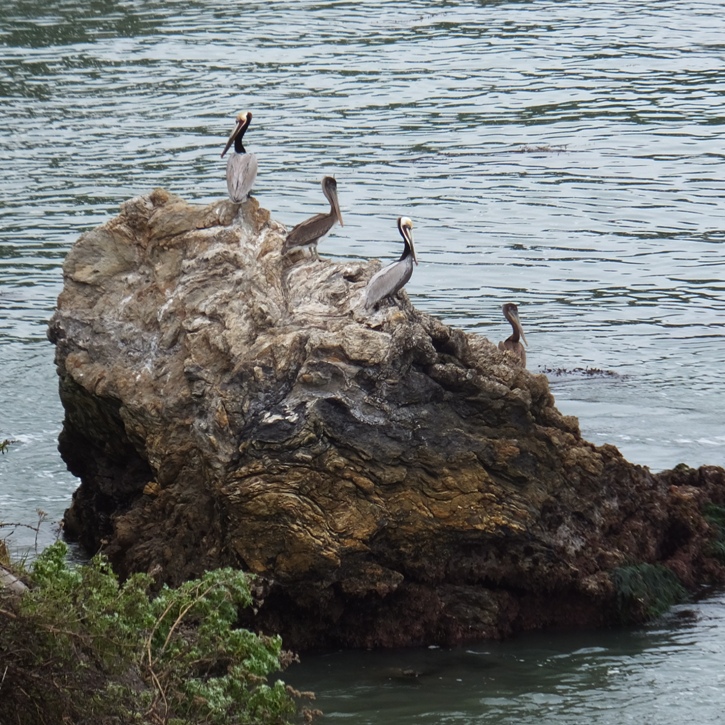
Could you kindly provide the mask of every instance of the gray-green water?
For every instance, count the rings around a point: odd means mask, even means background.
[[[327,714],[327,721],[372,725],[383,723],[434,725],[441,723],[449,725],[571,725],[608,724],[659,725],[666,723],[720,724],[725,721],[722,629],[725,625],[725,600],[720,597],[693,608],[678,608],[652,628],[623,632],[560,634],[539,634],[511,642],[479,645],[450,651],[434,649],[397,652],[336,653],[317,657],[290,670],[288,680],[298,687],[317,689],[317,703]]]
[[[288,226],[323,208],[318,181],[326,172],[337,176],[346,225],[321,247],[322,256],[392,258],[400,251],[394,219],[404,213],[414,218],[420,262],[407,288],[416,305],[462,327],[500,340],[510,334],[499,310],[503,301],[517,301],[528,336],[530,369],[600,367],[624,376],[593,380],[572,376],[551,380],[560,409],[578,416],[586,438],[616,444],[630,460],[661,470],[679,462],[724,464],[725,223],[725,14],[719,1],[615,1],[453,2],[374,0],[368,2],[113,0],[2,0],[0,10],[0,437],[16,441],[0,460],[0,520],[32,523],[39,507],[58,520],[76,485],[54,449],[62,415],[45,327],[61,287],[61,261],[78,234],[113,216],[124,199],[159,185],[200,203],[225,196],[224,163],[218,156],[238,110],[254,110],[247,146],[260,159],[256,197]],[[541,637],[448,653],[438,650],[309,658],[290,675],[319,691],[327,716],[352,722],[621,723],[725,722],[725,693],[720,673],[725,662],[725,599],[716,597],[654,627],[633,632]],[[416,681],[388,679],[378,669],[401,666],[423,672]],[[20,550],[32,544],[33,532],[18,528],[12,540]],[[53,539],[46,527],[40,543]]]

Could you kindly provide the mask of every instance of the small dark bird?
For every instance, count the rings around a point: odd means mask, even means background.
[[[314,255],[317,256],[317,243],[325,238],[335,224],[339,221],[340,227],[344,226],[337,195],[337,182],[333,177],[325,176],[322,181],[322,190],[330,205],[330,212],[317,214],[295,226],[287,235],[283,248],[283,253],[298,248],[310,247],[313,251]]]
[[[251,122],[252,113],[248,111],[237,114],[236,124],[221,155],[222,159],[234,142],[234,152],[228,157],[226,176],[229,195],[232,201],[239,203],[245,200],[248,196],[256,179],[258,166],[256,156],[246,151],[243,145],[243,137]]]
[[[409,217],[398,217],[398,229],[404,241],[404,249],[400,259],[377,272],[370,280],[365,291],[365,308],[369,309],[385,298],[394,295],[409,281],[413,271],[413,263],[418,264],[414,246],[412,233],[413,223]]]
[[[516,364],[526,368],[526,352],[520,340],[520,337],[526,345],[528,344],[519,318],[517,305],[513,303],[507,303],[502,306],[502,312],[513,328],[513,334],[504,341],[499,342],[498,346],[499,350],[507,352],[514,356]]]

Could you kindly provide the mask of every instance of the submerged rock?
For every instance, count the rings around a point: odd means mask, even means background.
[[[624,565],[664,563],[687,585],[724,580],[724,570],[708,546],[715,530],[702,514],[705,504],[725,501],[725,471],[716,468],[675,470],[658,476],[625,460],[614,446],[595,446],[581,439],[576,419],[558,413],[546,378],[515,366],[484,337],[456,330],[413,308],[404,292],[372,314],[362,309],[362,292],[378,263],[292,260],[281,255],[286,230],[253,200],[192,206],[162,190],[125,202],[118,217],[79,238],[64,264],[65,285],[50,325],[66,416],[60,439],[60,453],[81,482],[65,518],[66,532],[91,551],[103,549],[121,575],[147,570],[160,582],[176,584],[213,566],[232,565],[258,575],[260,597],[255,626],[283,634],[287,647],[394,646],[428,643],[452,644],[549,626],[593,626],[615,621],[621,615],[611,573]]]

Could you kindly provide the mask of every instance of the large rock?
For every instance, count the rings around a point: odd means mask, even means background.
[[[724,579],[722,566],[710,556],[713,529],[702,515],[703,505],[725,498],[725,473],[722,469],[678,470],[657,476],[629,462],[612,446],[597,447],[581,439],[576,420],[558,413],[545,378],[516,367],[485,338],[453,329],[414,308],[405,294],[370,315],[361,309],[361,293],[378,263],[314,261],[280,256],[285,229],[252,199],[240,205],[224,201],[201,208],[158,190],[123,204],[119,217],[80,237],[64,264],[65,285],[50,325],[66,416],[60,442],[62,456],[81,482],[65,520],[66,531],[91,551],[103,549],[122,576],[141,569],[172,585],[212,567],[230,564],[261,576],[257,626],[282,633],[288,646],[379,646],[460,642],[546,626],[594,626],[620,617],[611,573],[624,565],[663,562],[687,585]]]

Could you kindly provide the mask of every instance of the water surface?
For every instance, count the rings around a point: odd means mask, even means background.
[[[289,669],[286,679],[297,687],[316,690],[315,706],[325,711],[325,721],[372,725],[391,722],[400,725],[519,725],[523,723],[534,725],[611,725],[625,723],[648,725],[691,722],[701,725],[718,725],[723,722],[722,708],[725,679],[721,664],[725,659],[725,597],[720,597],[694,606],[679,607],[654,626],[628,631],[534,634],[518,640],[450,650],[428,649],[387,652],[341,652],[317,656]]]

